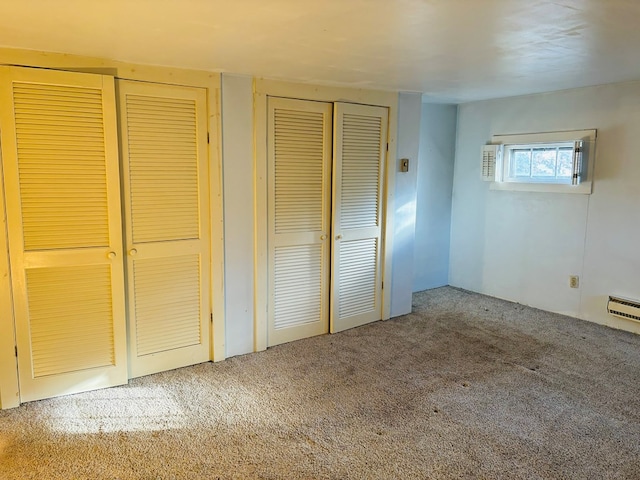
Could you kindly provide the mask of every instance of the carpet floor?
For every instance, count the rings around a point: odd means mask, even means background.
[[[341,333],[302,340],[256,353],[135,379],[125,386],[29,403],[0,413],[0,479],[441,479],[640,479],[640,336],[449,287],[414,294],[414,313]]]

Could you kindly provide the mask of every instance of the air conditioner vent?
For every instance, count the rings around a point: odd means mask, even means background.
[[[482,156],[481,173],[483,181],[496,181],[496,169],[500,159],[502,145],[484,145],[482,148]]]
[[[640,322],[640,302],[638,301],[618,297],[610,296],[607,305],[607,311],[612,315],[633,320]]]

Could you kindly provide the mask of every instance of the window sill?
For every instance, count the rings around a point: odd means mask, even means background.
[[[578,185],[556,184],[534,183],[499,182],[490,182],[490,190],[505,191],[539,192],[546,193],[580,194],[588,195],[592,193],[592,182],[583,182]]]

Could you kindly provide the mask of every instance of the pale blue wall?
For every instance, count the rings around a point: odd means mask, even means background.
[[[452,218],[450,280],[451,285],[532,306],[640,333],[640,324],[608,315],[606,306],[609,295],[640,299],[640,251],[638,247],[640,234],[640,163],[637,151],[640,128],[640,82],[636,81],[464,104],[459,107]],[[480,179],[480,149],[494,135],[588,129],[597,128],[596,152],[592,195],[491,190],[489,183]],[[569,287],[569,275],[580,275],[579,289]]]
[[[254,232],[253,179],[253,83],[252,77],[222,74],[222,140],[225,250],[225,345],[227,357],[253,352],[254,348],[254,280],[253,247]]]
[[[417,178],[417,211],[414,256],[413,292],[448,285],[452,196],[457,121],[457,105],[422,104],[418,171]]]
[[[413,278],[416,211],[416,193],[420,131],[422,96],[418,93],[403,93],[399,94],[398,109],[397,161],[395,179],[394,210],[394,224],[391,297],[391,318],[411,312],[412,304],[412,284]],[[409,172],[400,172],[399,163],[402,158],[409,158]]]

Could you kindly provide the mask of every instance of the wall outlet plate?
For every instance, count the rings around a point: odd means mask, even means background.
[[[569,284],[570,288],[579,288],[579,276],[575,275],[570,275],[569,278]]]

